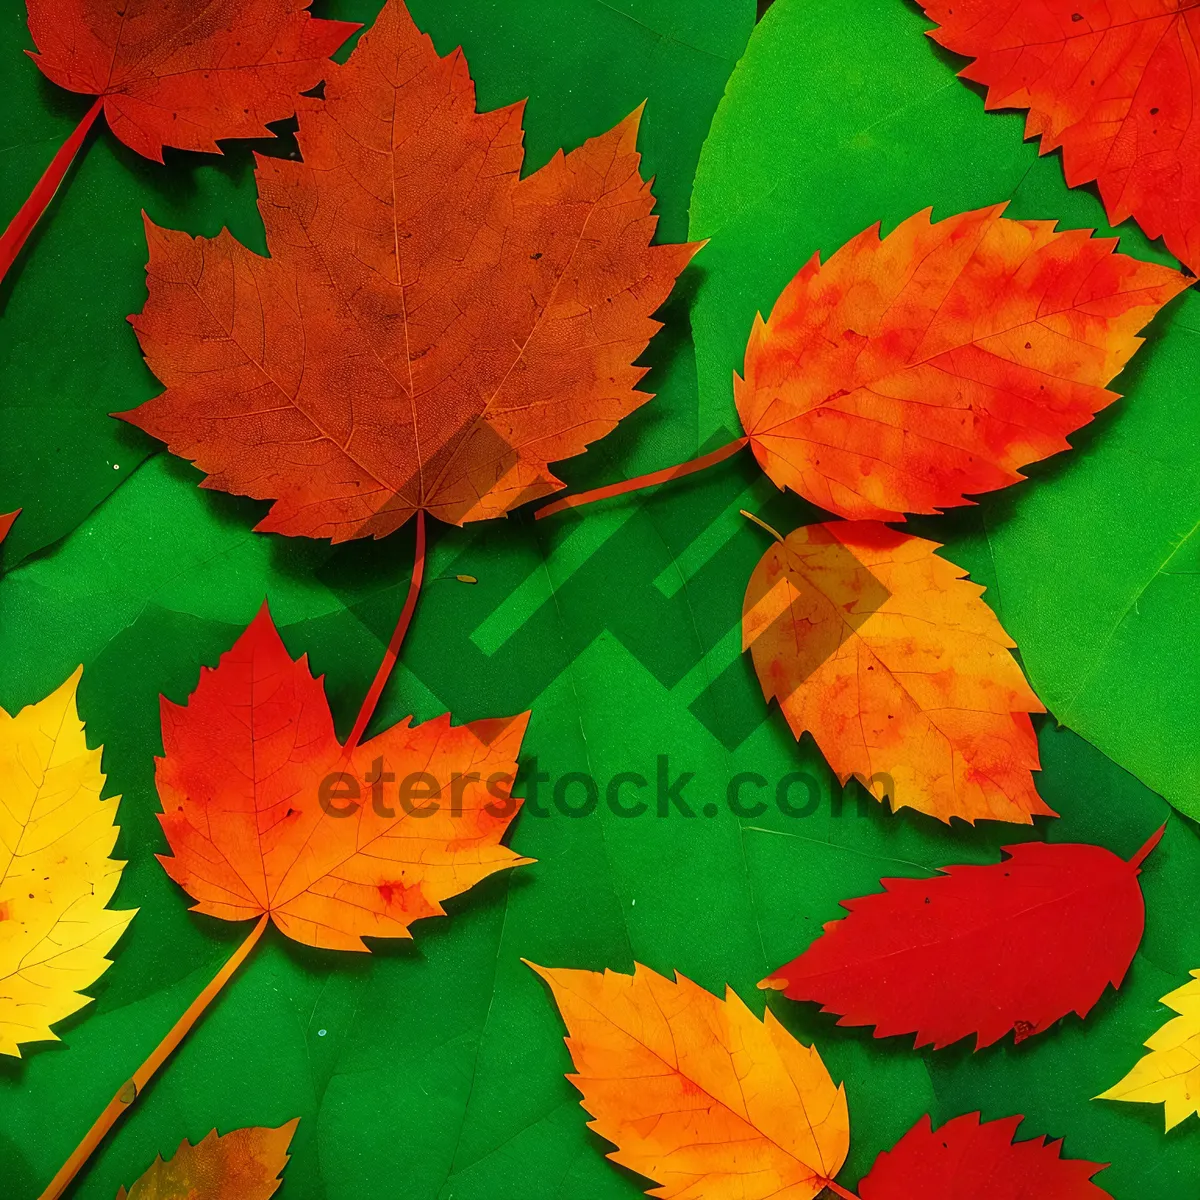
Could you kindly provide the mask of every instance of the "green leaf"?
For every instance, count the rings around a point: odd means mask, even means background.
[[[1011,198],[1007,215],[1120,234],[1125,253],[1178,265],[1130,221],[1112,231],[1092,190],[1066,188],[1058,162],[1022,140],[1023,113],[985,113],[976,90],[953,77],[961,63],[922,36],[929,24],[915,8],[888,0],[865,0],[849,15],[802,0],[778,0],[756,31],[730,83],[702,153],[691,209],[691,236],[712,238],[704,254],[705,275],[692,316],[700,387],[700,440],[738,425],[730,388],[756,311],[768,312],[780,290],[816,250],[826,257],[852,236],[879,220],[885,231],[929,205],[937,218]],[[993,560],[997,586],[987,597],[1020,647],[1032,683],[1051,712],[1190,815],[1200,817],[1200,655],[1195,652],[1200,591],[1200,299],[1193,290],[1174,302],[1149,329],[1147,345],[1113,386],[1126,396],[1071,439],[1077,449],[1029,469],[1030,482],[982,499],[976,511],[912,523],[915,531],[946,543],[949,558],[969,568]]]

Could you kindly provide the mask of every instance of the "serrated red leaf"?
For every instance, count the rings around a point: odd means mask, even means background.
[[[987,109],[1027,108],[1026,138],[1040,137],[1042,155],[1061,147],[1066,182],[1073,187],[1096,180],[1112,225],[1132,215],[1151,238],[1163,237],[1168,248],[1194,271],[1200,272],[1200,125],[1195,108],[1200,91],[1200,7],[1191,0],[931,0],[921,0],[926,14],[939,25],[930,35],[946,48],[974,60],[959,75],[987,86]]]
[[[300,114],[301,162],[259,159],[257,181],[270,258],[256,256],[225,233],[208,240],[149,226],[149,300],[133,322],[147,360],[168,391],[123,416],[205,470],[207,486],[276,502],[258,529],[337,540],[390,534],[419,510],[451,523],[491,518],[562,487],[548,464],[578,454],[651,396],[636,389],[647,368],[633,365],[660,326],[652,318],[697,246],[650,245],[656,225],[650,185],[641,178],[636,142],[639,113],[522,179],[522,104],[481,114],[461,50],[442,59],[399,0],[388,1],[345,65],[329,76],[324,99]]]
[[[414,920],[445,914],[440,901],[463,892],[497,870],[529,863],[501,841],[521,802],[509,795],[528,715],[452,726],[448,715],[413,726],[409,717],[364,743],[344,749],[336,737],[321,679],[314,679],[305,658],[291,659],[265,606],[215,669],[203,669],[199,684],[184,707],[162,699],[163,757],[157,760],[156,782],[164,810],[159,818],[174,856],[158,856],[170,876],[194,898],[194,910],[232,922],[268,915],[281,932],[295,940],[323,948],[366,951],[363,936],[408,938]]]
[[[311,18],[308,0],[76,0],[27,0],[29,28],[38,50],[30,55],[47,78],[69,91],[102,97],[105,116],[115,135],[141,155],[160,162],[164,146],[219,153],[217,139],[262,137],[268,123],[293,115],[302,93],[316,86],[333,67],[327,58],[359,27],[355,24]]]
[[[916,1044],[941,1048],[975,1033],[979,1050],[1012,1032],[1017,1041],[1044,1031],[1072,1010],[1085,1018],[1108,985],[1119,988],[1144,932],[1144,904],[1138,878],[1141,861],[1161,836],[1161,831],[1129,862],[1096,845],[1031,843],[1006,847],[1007,859],[995,864],[950,866],[932,879],[882,879],[883,892],[841,902],[850,915],[829,924],[809,949],[761,983],[796,1000],[820,1002],[823,1011],[839,1014],[841,1026],[875,1026],[875,1037],[916,1033]]]
[[[891,1151],[881,1154],[859,1188],[860,1200],[1102,1200],[1110,1195],[1090,1181],[1105,1165],[1061,1157],[1061,1141],[1049,1142],[1042,1138],[1019,1142],[1012,1141],[1023,1118],[1018,1116],[984,1123],[976,1113],[956,1117],[934,1132],[930,1117],[925,1115]]]

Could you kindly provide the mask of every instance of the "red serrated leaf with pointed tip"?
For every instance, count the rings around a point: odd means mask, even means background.
[[[21,510],[19,509],[11,513],[5,514],[0,514],[0,543],[3,543],[11,529],[14,522],[20,514]]]
[[[1090,1181],[1105,1165],[1061,1157],[1061,1142],[1047,1142],[1043,1137],[1015,1143],[1013,1138],[1023,1118],[1018,1116],[984,1123],[978,1113],[956,1117],[934,1132],[930,1116],[925,1116],[891,1151],[881,1154],[859,1188],[860,1200],[1104,1200],[1110,1194]]]
[[[875,1037],[916,1033],[916,1044],[941,1048],[974,1033],[979,1050],[1012,1032],[1017,1042],[1044,1031],[1072,1010],[1084,1018],[1109,984],[1119,988],[1144,932],[1144,904],[1138,879],[1141,863],[1162,836],[1161,828],[1130,862],[1097,845],[1030,843],[1005,848],[1008,858],[994,865],[951,866],[932,879],[884,879],[884,892],[842,902],[850,915],[826,925],[824,933],[801,955],[759,984],[797,1000],[818,1002],[847,1026],[875,1026]]]
[[[217,139],[262,137],[268,123],[293,115],[301,94],[317,85],[333,67],[327,58],[358,28],[356,24],[310,18],[308,0],[84,0],[27,0],[30,32],[39,51],[30,55],[49,80],[71,91],[100,97],[108,124],[116,136],[140,154],[161,163],[163,147],[220,153]]]
[[[656,226],[650,185],[642,179],[636,145],[639,113],[522,179],[522,104],[481,114],[461,50],[442,59],[399,0],[389,0],[344,66],[329,75],[323,100],[300,114],[301,162],[260,158],[257,181],[270,258],[255,255],[227,234],[199,239],[149,225],[148,302],[132,320],[149,364],[168,390],[123,416],[205,471],[205,486],[276,502],[258,529],[335,540],[390,534],[418,511],[455,524],[498,516],[563,486],[548,465],[580,453],[651,396],[636,389],[647,368],[633,365],[660,326],[652,318],[697,246],[650,244]]]
[[[528,715],[452,726],[448,715],[413,726],[408,717],[365,743],[345,747],[337,740],[321,679],[314,679],[305,658],[292,660],[265,606],[214,670],[205,669],[186,707],[162,700],[163,757],[157,760],[156,782],[164,810],[159,818],[174,855],[159,857],[168,874],[193,897],[196,910],[231,922],[267,916],[293,940],[324,948],[365,952],[364,937],[408,938],[414,920],[445,914],[440,901],[459,894],[498,870],[530,863],[501,842],[521,803],[510,794]]]
[[[926,14],[939,25],[930,35],[944,47],[974,60],[959,75],[987,86],[987,109],[1027,108],[1026,138],[1040,137],[1042,155],[1062,147],[1066,182],[1073,187],[1096,181],[1113,225],[1132,215],[1151,238],[1163,237],[1168,248],[1194,271],[1200,273],[1200,125],[1195,108],[1200,90],[1200,6],[1193,0],[941,0],[921,0]]]

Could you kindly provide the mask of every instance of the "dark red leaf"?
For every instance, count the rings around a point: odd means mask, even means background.
[[[796,1000],[818,1002],[847,1026],[874,1025],[876,1037],[916,1033],[916,1045],[946,1046],[974,1032],[979,1050],[1011,1032],[1017,1042],[1044,1030],[1072,1010],[1084,1018],[1109,984],[1119,987],[1143,935],[1145,906],[1137,879],[1141,862],[1161,837],[1161,829],[1129,863],[1099,845],[1030,843],[1006,848],[1008,859],[993,865],[950,866],[933,879],[883,879],[884,892],[842,902],[850,916],[827,924],[824,933],[806,952],[761,983]]]
[[[1110,1195],[1090,1181],[1104,1165],[1060,1157],[1061,1142],[1047,1142],[1042,1138],[1015,1143],[1012,1139],[1023,1117],[1016,1116],[982,1124],[979,1113],[956,1117],[935,1132],[927,1115],[889,1152],[881,1153],[869,1175],[859,1185],[860,1200],[1102,1200]]]

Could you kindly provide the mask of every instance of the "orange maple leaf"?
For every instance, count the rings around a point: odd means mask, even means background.
[[[352,23],[314,19],[308,14],[309,0],[115,0],[26,0],[30,32],[39,51],[29,54],[48,79],[70,91],[99,97],[94,114],[102,107],[111,130],[142,156],[161,162],[164,146],[220,153],[217,139],[262,137],[268,123],[292,116],[302,93],[316,86],[333,65],[326,60],[359,27]]]
[[[206,471],[205,485],[276,502],[258,529],[338,540],[391,533],[418,511],[455,524],[492,517],[562,487],[547,464],[579,453],[650,397],[635,388],[646,370],[632,365],[660,326],[651,317],[698,246],[652,246],[654,197],[639,171],[636,137],[639,114],[522,180],[522,105],[477,114],[474,88],[461,50],[441,59],[398,0],[389,0],[346,64],[329,73],[324,97],[300,114],[301,162],[259,158],[256,177],[271,258],[251,253],[225,232],[210,241],[149,226],[148,303],[133,322],[149,364],[169,390],[124,416]]]
[[[757,317],[749,340],[744,379],[734,376],[738,411],[758,463],[774,482],[845,518],[891,520],[967,503],[965,494],[986,492],[1022,480],[1019,467],[1070,447],[1065,436],[1119,396],[1105,387],[1142,344],[1136,334],[1164,304],[1192,282],[1174,270],[1114,253],[1115,239],[1093,239],[1086,230],[1055,232],[1053,222],[1010,220],[999,205],[930,223],[930,209],[911,217],[881,241],[877,224],[848,242],[823,265],[816,255],[779,296],[768,322]]]
[[[723,1001],[677,973],[674,983],[638,963],[634,975],[545,968],[529,964],[550,986],[570,1035],[566,1041],[578,1074],[568,1077],[583,1095],[582,1106],[595,1118],[588,1126],[618,1147],[609,1158],[663,1185],[648,1193],[665,1200],[703,1197],[707,1200],[812,1200],[827,1187],[849,1195],[832,1183],[849,1150],[849,1118],[844,1087],[834,1084],[817,1051],[796,1041],[768,1010],[761,1022],[729,988]]]
[[[1073,187],[1096,180],[1112,225],[1132,215],[1151,238],[1163,237],[1168,248],[1194,271],[1200,272],[1200,122],[1194,109],[1200,90],[1200,5],[1191,0],[921,0],[926,14],[940,25],[929,35],[953,52],[975,59],[959,75],[987,86],[987,109],[1027,108],[1026,138],[1040,137],[1042,155],[1062,147],[1066,182]]]
[[[365,951],[362,937],[409,937],[413,920],[445,913],[439,901],[464,891],[499,869],[530,863],[500,842],[521,802],[510,794],[528,715],[451,727],[449,715],[412,727],[408,719],[347,752],[336,738],[321,679],[313,679],[305,658],[291,660],[265,606],[214,671],[205,669],[186,707],[162,699],[163,757],[157,760],[156,781],[164,811],[159,818],[175,856],[159,856],[166,870],[195,900],[194,910],[234,922],[268,914],[280,931],[298,942],[334,949]]]
[[[855,776],[879,799],[889,796],[893,809],[912,807],[947,822],[956,816],[970,822],[983,818],[1030,824],[1034,815],[1057,815],[1039,798],[1031,772],[1039,766],[1038,746],[1029,713],[1044,711],[1010,652],[1014,645],[963,570],[935,554],[938,544],[871,522],[833,522],[798,529],[769,549],[751,576],[743,608],[743,647],[750,652],[767,700],[777,699],[796,738],[808,731],[843,784]]]

